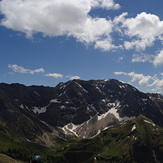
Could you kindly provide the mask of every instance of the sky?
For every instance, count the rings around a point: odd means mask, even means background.
[[[75,79],[87,80],[110,79],[116,79],[131,84],[143,92],[163,93],[163,12],[162,8],[163,4],[163,0],[84,0],[9,0],[0,0],[0,83],[20,83],[28,86],[33,85],[55,86],[59,83]]]

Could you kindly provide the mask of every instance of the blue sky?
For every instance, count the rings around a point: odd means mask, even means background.
[[[163,89],[163,12],[162,8],[163,4],[163,0],[127,0],[123,1],[119,0],[68,0],[39,0],[35,1],[31,0],[0,0],[0,82],[11,83],[21,83],[27,85],[36,85],[55,86],[60,82],[65,82],[69,80],[76,79],[88,80],[93,79],[103,79],[114,78],[131,84],[140,90],[146,92],[158,92],[162,93]]]

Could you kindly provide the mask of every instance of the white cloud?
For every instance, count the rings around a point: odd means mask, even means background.
[[[70,79],[68,80],[80,79],[80,77],[76,75],[76,76],[69,75],[65,76]]]
[[[138,50],[145,50],[146,48],[147,47],[153,45],[154,41],[157,40],[161,40],[163,33],[163,21],[160,20],[158,16],[153,14],[149,14],[145,12],[143,12],[139,14],[134,18],[127,18],[125,17],[129,14],[127,13],[122,13],[120,16],[116,17],[115,18],[113,22],[118,26],[117,29],[124,35],[129,36],[131,39],[131,41],[124,41],[124,45],[125,49],[129,50],[134,48]]]
[[[124,46],[126,50],[135,49],[138,51],[140,51],[145,50],[147,46],[151,46],[152,45],[152,41],[151,43],[150,41],[146,39],[141,39],[143,40],[139,39],[137,40],[133,39],[132,41],[124,41]]]
[[[125,32],[130,36],[138,36],[139,38],[153,40],[153,38],[158,36],[163,33],[162,31],[163,23],[162,21],[160,21],[159,17],[153,14],[148,14],[144,12],[143,12],[139,14],[134,18],[130,18],[126,19],[124,23],[123,22],[123,27],[125,27],[128,29]]]
[[[125,18],[128,14],[129,13],[125,12],[120,15],[115,17],[113,21],[115,25],[116,24],[123,23],[125,20],[126,22],[126,18]]]
[[[95,48],[98,48],[105,51],[110,51],[110,50],[115,48],[116,47],[112,44],[112,40],[108,38],[107,39],[101,40],[96,41]]]
[[[162,65],[163,65],[163,50],[161,50],[157,55],[154,60],[153,63],[156,67]]]
[[[136,49],[137,51],[144,50],[148,47],[153,45],[156,40],[163,42],[163,21],[160,20],[158,16],[150,13],[143,12],[134,17],[129,18],[127,12],[123,13],[112,20],[109,17],[105,18],[97,17],[93,17],[90,15],[90,11],[95,8],[110,9],[116,10],[120,8],[120,5],[114,2],[114,0],[36,0],[38,1],[30,0],[2,0],[0,3],[0,13],[5,17],[1,20],[0,24],[5,27],[13,30],[18,31],[25,33],[27,37],[32,37],[36,33],[40,33],[44,36],[54,37],[61,36],[67,36],[73,37],[78,41],[84,43],[88,45],[92,45],[96,48],[106,51],[123,48],[127,50]],[[113,41],[117,42],[122,39],[124,41],[119,45],[115,45]],[[119,33],[118,37],[112,38],[112,35],[114,32]]]
[[[140,54],[134,54],[133,57],[132,62],[144,62],[142,63],[147,62],[148,62],[152,63],[154,58],[154,55]]]
[[[103,38],[110,38],[110,36],[109,36],[112,31],[112,22],[103,18],[95,18],[93,19],[89,17],[87,19],[83,25],[85,26],[80,26],[81,29],[80,30],[76,30],[72,31],[67,35],[74,36],[76,38],[77,38],[78,41],[86,43],[86,44],[95,43],[99,41],[103,41]],[[110,43],[112,42],[107,42]]]
[[[9,64],[8,67],[8,68],[13,69],[11,70],[17,73],[26,74],[33,74],[42,72],[46,71],[42,68],[41,68],[33,70],[27,69],[23,67],[19,66],[15,64],[11,65],[13,64]]]
[[[142,63],[146,62],[150,62],[151,63],[156,67],[163,65],[163,50],[160,51],[160,52],[154,55],[149,55],[141,53],[143,54],[139,53],[141,54],[134,54],[133,57],[132,62],[144,62]]]
[[[62,78],[64,76],[62,74],[58,73],[47,73],[49,74],[45,74],[44,76],[56,78]]]
[[[72,80],[76,79],[80,79],[80,77],[78,76],[70,76],[69,79]]]
[[[155,79],[151,85],[149,86],[154,87],[156,88],[154,89],[158,91],[162,90],[163,92],[163,79],[158,79],[156,76]]]
[[[53,37],[66,35],[67,36],[71,36],[75,38],[79,41],[88,44],[95,44],[99,41],[102,41],[104,37],[107,39],[112,31],[113,26],[111,21],[105,18],[97,18],[99,17],[92,18],[89,14],[90,10],[94,8],[114,9],[119,9],[121,5],[114,3],[114,0],[68,0],[70,1],[64,0],[36,0],[38,1],[30,0],[2,0],[0,3],[0,13],[4,15],[4,17],[1,21],[1,25],[6,27],[10,29],[26,33],[27,37],[32,37],[36,33],[41,33],[45,36]],[[100,44],[97,46],[102,49],[103,45]],[[110,42],[109,43],[108,43],[111,48]]]
[[[137,82],[138,84],[138,86],[149,86],[149,82],[152,78],[152,77],[148,75],[146,76],[142,74],[138,74],[134,72],[127,73],[125,72],[116,72],[113,74],[118,75],[123,75],[128,76],[132,78],[131,82]]]
[[[92,1],[94,5],[94,6],[103,8],[108,9],[115,9],[116,10],[120,8],[120,5],[119,4],[115,4],[113,0],[94,0]]]
[[[163,91],[163,79],[161,79],[163,78],[159,79],[157,74],[156,74],[153,76],[148,75],[138,74],[134,72],[127,73],[125,72],[114,72],[115,75],[123,75],[131,77],[131,81],[129,82],[136,83],[137,83],[138,86],[143,87],[147,87],[151,88],[151,92],[152,91],[158,92]],[[163,73],[160,73],[160,75],[163,75]]]

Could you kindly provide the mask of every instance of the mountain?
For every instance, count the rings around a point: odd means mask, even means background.
[[[149,94],[144,94],[132,86],[113,79],[108,80],[92,80],[88,81],[78,80],[74,80],[59,84],[55,87],[33,86],[28,87],[20,84],[0,84],[0,117],[7,124],[9,128],[30,140],[35,137],[35,135],[43,134],[44,130],[49,131],[52,129],[60,127],[59,132],[63,132],[65,134],[74,135],[87,138],[92,137],[98,134],[103,130],[111,126],[115,126],[119,125],[123,122],[134,118],[142,114],[149,118],[159,125],[163,125],[163,116],[161,110],[161,105],[155,97],[154,101]]]
[[[163,162],[163,129],[154,123],[149,119],[141,115],[136,118],[132,120],[128,121],[122,125],[116,127],[112,127],[102,132],[97,136],[95,138],[78,140],[70,143],[69,146],[65,145],[65,147],[60,151],[57,152],[58,156],[55,160],[59,162],[71,163],[74,162],[82,163],[84,162],[91,163],[95,162],[100,163],[108,162],[106,163],[127,163],[131,162],[136,163],[159,163]]]
[[[163,152],[161,137],[162,139],[163,115],[163,96],[159,94],[148,94],[141,92],[132,86],[114,79],[108,79],[106,80],[92,80],[88,81],[80,80],[74,80],[63,83],[59,83],[56,87],[34,86],[26,86],[18,83],[10,84],[0,83],[0,141],[5,146],[4,141],[9,140],[5,151],[0,148],[0,152],[11,155],[10,145],[15,152],[15,144],[17,141],[21,144],[26,144],[22,147],[26,148],[27,143],[35,149],[39,149],[32,146],[35,144],[43,145],[50,148],[55,148],[56,153],[52,152],[53,153],[50,158],[53,160],[57,159],[62,160],[58,155],[67,160],[72,161],[70,157],[72,153],[81,146],[79,153],[85,148],[89,148],[93,149],[92,143],[98,144],[99,138],[103,135],[104,146],[100,145],[100,157],[98,156],[99,152],[88,153],[88,160],[93,158],[114,161],[113,156],[118,157],[118,161],[123,158],[136,160],[136,154],[138,154],[138,159],[140,154],[137,150],[146,150],[152,152],[152,158],[157,158],[156,160],[162,160],[162,158],[156,155]],[[122,150],[121,145],[127,149],[126,154],[119,155],[112,151],[113,146],[115,146],[115,150]],[[151,147],[147,150],[148,143],[146,143],[145,139],[149,139],[148,134],[157,139],[152,146],[153,137],[149,140]],[[135,138],[136,140],[125,138],[131,135],[132,126],[135,133],[129,138]],[[103,151],[113,153],[105,158]],[[40,147],[42,156],[46,153],[44,148]],[[126,141],[132,145],[129,147],[124,145]],[[18,158],[21,156],[16,153],[14,157]],[[71,147],[69,148],[69,143],[73,145],[73,152]],[[154,127],[149,129],[148,129],[150,125]],[[129,127],[123,128],[126,124]],[[86,145],[81,144],[86,141]],[[62,148],[66,149],[63,153]],[[114,134],[114,128],[117,132]],[[26,154],[30,152],[25,150]],[[157,129],[153,128],[157,125]],[[134,130],[136,126],[138,130]],[[109,143],[108,147],[105,143]],[[134,145],[136,141],[138,144]]]

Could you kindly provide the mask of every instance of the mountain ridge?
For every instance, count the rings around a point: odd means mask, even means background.
[[[105,80],[91,80],[87,81],[81,80],[75,80],[69,81],[65,83],[59,83],[56,87],[34,86],[27,86],[17,83],[13,84],[9,84],[1,83],[0,86],[0,111],[3,112],[1,118],[6,120],[8,122],[12,121],[16,122],[14,127],[13,127],[13,123],[8,123],[12,126],[9,128],[15,128],[17,122],[19,126],[18,119],[23,123],[29,124],[27,130],[27,132],[30,127],[31,132],[36,133],[34,134],[31,133],[31,137],[27,136],[30,140],[37,132],[43,134],[44,130],[50,131],[51,130],[49,126],[56,128],[60,127],[64,134],[76,135],[84,137],[91,137],[96,135],[106,128],[113,125],[117,125],[124,121],[131,119],[138,116],[138,115],[142,114],[152,119],[156,124],[162,125],[163,123],[162,117],[163,117],[160,107],[158,110],[158,102],[155,98],[155,102],[151,100],[150,95],[141,92],[132,86],[114,79],[107,79]],[[6,119],[5,114],[12,115],[13,120]],[[74,124],[76,126],[75,131],[71,129]],[[13,117],[12,114],[13,111],[15,115]],[[28,119],[30,119],[30,124],[28,123]],[[87,128],[95,128],[92,130]],[[85,135],[82,134],[87,131]],[[25,131],[25,135],[29,135],[26,133]],[[20,116],[23,115],[23,118]],[[13,118],[16,117],[16,120]]]
[[[20,155],[21,151],[14,148],[15,144],[17,141],[32,147],[34,145],[42,145],[47,147],[53,151],[51,157],[52,162],[59,160],[72,163],[74,154],[78,155],[82,162],[82,155],[84,154],[85,158],[92,161],[96,158],[96,161],[112,161],[123,162],[125,159],[130,160],[136,160],[136,162],[141,162],[142,157],[139,151],[143,149],[149,151],[152,155],[151,160],[156,161],[163,160],[159,155],[163,150],[163,142],[161,141],[163,130],[163,96],[159,94],[144,93],[132,86],[114,79],[108,79],[106,80],[92,80],[88,81],[80,80],[74,80],[63,83],[59,83],[56,87],[36,86],[27,86],[20,84],[10,84],[0,83],[0,140],[3,145],[10,144],[6,146],[6,151],[0,148],[1,152],[17,159],[21,159]],[[108,145],[100,144],[100,156],[97,149],[97,151],[92,150],[94,148],[99,148],[94,144],[98,144],[97,140],[101,139],[109,143]],[[127,154],[121,145],[128,141],[132,143],[131,147],[124,145],[128,153]],[[45,160],[49,159],[43,154],[44,148],[39,146],[40,154],[44,156]],[[114,143],[115,149],[117,152],[113,150],[111,139]],[[86,153],[84,152],[84,148],[91,150]],[[127,125],[128,127],[124,128],[125,132],[123,132],[123,126]],[[25,150],[24,153],[28,154],[29,151]],[[22,148],[27,148],[24,144]],[[30,157],[25,157],[23,161],[28,158]],[[148,148],[148,143],[150,144],[150,148]],[[156,137],[160,135],[160,139]],[[8,143],[4,142],[8,139]],[[136,128],[140,130],[137,132]],[[149,157],[147,153],[146,157]],[[150,140],[148,137],[149,133]]]

